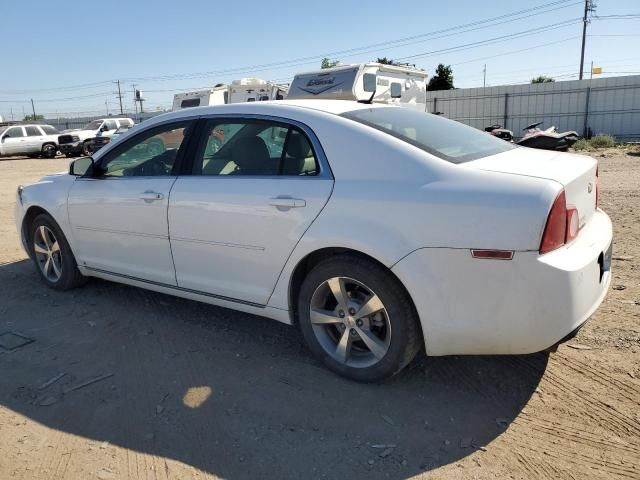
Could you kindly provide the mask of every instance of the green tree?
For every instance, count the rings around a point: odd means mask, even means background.
[[[324,57],[321,62],[321,67],[322,69],[331,68],[336,66],[339,64],[339,60],[337,60],[331,61],[328,57]]]
[[[556,81],[552,77],[548,77],[543,75],[539,75],[541,76],[536,77],[531,80],[531,84],[550,83]]]
[[[446,66],[443,64],[439,64],[436,69],[435,75],[431,77],[427,86],[427,90],[431,91],[438,90],[445,90],[454,89],[454,79],[451,66]]]
[[[27,115],[25,116],[23,121],[32,121],[43,120],[44,118],[44,116],[39,114],[35,115]]]
[[[396,65],[396,62],[392,59],[387,59],[387,57],[378,57],[376,61],[377,63],[391,65]]]

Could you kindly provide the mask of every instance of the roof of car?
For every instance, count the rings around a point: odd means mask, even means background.
[[[332,100],[306,99],[304,100],[278,100],[254,102],[247,102],[219,105],[187,108],[165,113],[151,118],[143,123],[148,125],[160,123],[169,120],[194,117],[211,114],[275,114],[274,110],[282,109],[286,110],[291,108],[309,110],[338,115],[348,112],[358,110],[384,107],[399,108],[388,104],[371,104],[345,100]]]

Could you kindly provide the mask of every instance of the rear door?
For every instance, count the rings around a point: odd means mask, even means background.
[[[37,126],[24,126],[27,135],[25,144],[27,149],[26,153],[39,153],[44,142],[44,137],[42,133]]]
[[[306,127],[285,122],[244,118],[222,119],[212,118],[201,122],[200,141],[194,156],[192,175],[180,176],[172,188],[169,207],[169,230],[178,286],[232,300],[261,305],[266,304],[286,260],[301,237],[325,205],[332,191],[333,180],[316,138]]]

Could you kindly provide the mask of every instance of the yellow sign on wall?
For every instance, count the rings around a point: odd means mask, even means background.
[[[594,67],[596,66],[592,67],[592,74],[601,74],[602,72],[602,67]]]

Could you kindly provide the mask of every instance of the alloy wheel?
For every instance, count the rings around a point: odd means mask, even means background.
[[[42,273],[47,280],[54,283],[58,281],[62,275],[62,253],[59,243],[51,229],[44,225],[40,225],[34,233],[33,245],[37,263]]]
[[[327,354],[337,361],[349,367],[364,368],[374,365],[384,358],[389,348],[391,337],[391,326],[388,314],[378,295],[360,281],[346,277],[334,277],[327,280],[317,287],[311,299],[310,310],[310,322],[316,338]]]

